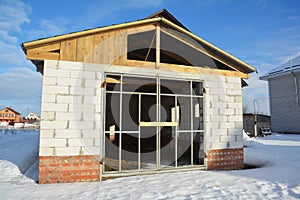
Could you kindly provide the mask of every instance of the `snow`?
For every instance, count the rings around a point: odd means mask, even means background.
[[[110,199],[221,199],[300,199],[300,135],[287,135],[273,134],[269,137],[251,139],[251,146],[245,148],[245,163],[257,167],[252,169],[227,171],[196,171],[163,173],[159,174],[127,177],[113,179],[101,182],[83,183],[58,184],[38,185],[31,179],[23,175],[19,170],[25,166],[29,155],[36,158],[34,153],[38,144],[38,137],[36,133],[20,134],[7,134],[5,135],[0,133],[0,193],[2,199]],[[32,173],[36,173],[37,168],[31,167]]]
[[[252,139],[248,134],[248,133],[243,130],[243,145],[244,147],[248,147],[252,146],[253,141],[253,137]]]
[[[35,130],[17,129],[0,129],[0,159],[9,161],[15,164],[23,174],[37,181],[37,173],[31,170],[38,167],[38,160],[39,138],[39,131]]]

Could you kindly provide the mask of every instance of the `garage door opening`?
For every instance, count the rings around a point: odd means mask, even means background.
[[[105,84],[105,117],[104,122],[105,126],[104,149],[104,173],[108,173],[130,171],[145,171],[158,170],[204,165],[204,160],[203,135],[204,131],[203,124],[203,86],[202,82],[189,80],[177,80],[161,78],[142,77],[106,74]]]

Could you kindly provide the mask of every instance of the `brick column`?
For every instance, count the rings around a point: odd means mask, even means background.
[[[242,132],[243,128],[242,107],[242,97],[241,78],[237,77],[213,76],[206,76],[206,85],[207,89],[206,100],[207,100],[206,107],[206,148],[206,162],[208,170],[224,170],[243,169],[244,165],[243,142],[243,137]]]
[[[100,175],[99,177],[100,167],[99,160],[99,156],[40,156],[39,161],[39,184],[54,183],[61,183],[78,182],[82,182],[99,181]]]
[[[207,155],[207,169],[210,170],[232,170],[243,169],[244,167],[244,157],[243,148],[238,148],[240,149],[230,149],[214,150],[210,150]]]

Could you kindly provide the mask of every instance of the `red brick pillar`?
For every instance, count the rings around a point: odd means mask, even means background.
[[[243,148],[238,148],[234,149],[230,149],[214,150],[210,150],[207,154],[207,169],[210,170],[232,170],[243,169],[244,167],[244,155]]]
[[[56,183],[84,182],[99,181],[101,176],[99,175],[100,169],[99,156],[93,156],[88,155],[84,156],[39,156],[39,184]]]

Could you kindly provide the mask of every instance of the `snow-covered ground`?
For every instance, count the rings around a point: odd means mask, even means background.
[[[119,178],[101,182],[83,183],[61,184],[38,185],[31,179],[23,175],[20,170],[28,176],[32,178],[36,177],[36,167],[28,167],[30,163],[34,166],[37,165],[27,161],[36,159],[36,148],[38,145],[38,134],[33,132],[20,134],[0,134],[0,199],[115,199],[227,199],[300,199],[300,135],[284,135],[276,134],[263,138],[258,138],[248,142],[247,148],[245,148],[245,163],[259,167],[259,168],[235,171],[201,171],[179,172]],[[35,176],[30,176],[27,174],[35,174]]]
[[[8,162],[14,163],[14,168],[19,168],[20,172],[33,180],[37,181],[38,177],[37,171],[38,169],[38,160],[39,138],[39,130],[5,129],[0,129],[0,173],[0,181],[2,180],[2,176],[5,175],[2,171],[3,165],[6,166],[3,168],[9,170],[9,165],[13,165]]]

